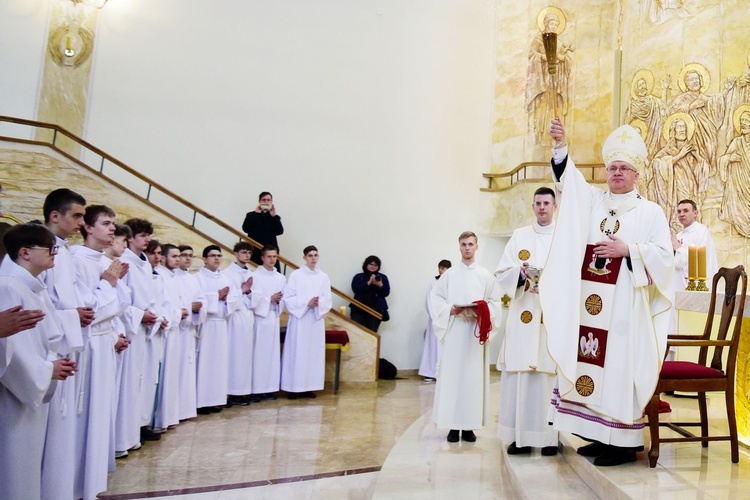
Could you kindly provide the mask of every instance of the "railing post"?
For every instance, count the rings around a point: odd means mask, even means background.
[[[103,157],[101,157],[100,169],[99,172],[102,173],[103,173],[105,158]]]
[[[149,184],[147,193],[146,200],[150,200],[150,195],[152,186],[153,185]]]
[[[56,145],[57,130],[55,129],[54,128],[53,133],[52,145]]]
[[[191,226],[194,227],[195,227],[197,213],[198,212],[194,210],[193,212],[193,216]]]

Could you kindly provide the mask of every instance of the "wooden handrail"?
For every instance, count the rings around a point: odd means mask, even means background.
[[[199,214],[209,221],[233,235],[259,249],[263,246],[223,221],[137,171],[126,164],[64,128],[56,124],[0,115],[0,122],[5,122],[37,128],[51,129],[55,132],[51,142],[16,138],[7,136],[0,136],[0,140],[49,147],[76,164],[90,171],[113,185],[146,204],[151,208],[163,214],[207,240],[231,252],[231,248],[202,232],[195,227],[195,214]],[[148,185],[149,193],[152,187],[191,210],[194,214],[192,223],[188,223],[151,202],[148,197],[143,197],[109,177],[103,173],[104,159],[115,165]],[[57,146],[56,141],[58,132],[79,145],[103,158],[100,172]],[[331,285],[332,292],[344,300],[355,305],[359,308],[378,319],[382,319],[382,315],[378,312],[337,289]],[[293,269],[300,268],[289,260],[279,254],[279,260],[285,265]]]
[[[509,189],[518,183],[539,182],[550,182],[550,178],[529,177],[525,177],[526,169],[530,167],[550,167],[550,162],[522,162],[510,171],[499,173],[483,173],[482,177],[488,180],[488,186],[479,190],[483,192],[500,192]],[[584,164],[576,164],[577,169],[591,169],[590,180],[594,178],[594,170],[606,167],[603,163],[588,163]],[[503,187],[493,187],[493,182],[498,179],[503,179],[509,177],[510,185]],[[525,174],[521,179],[521,173]]]

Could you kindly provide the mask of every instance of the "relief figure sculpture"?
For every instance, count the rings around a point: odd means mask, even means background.
[[[655,156],[651,166],[653,179],[652,183],[655,196],[654,201],[664,209],[670,223],[674,217],[674,210],[679,200],[686,199],[692,199],[701,207],[705,199],[706,189],[708,185],[709,167],[708,163],[701,153],[694,140],[696,136],[696,124],[691,116],[685,113],[675,113],[666,118],[663,127],[663,133],[666,144]]]
[[[654,87],[654,75],[647,69],[639,69],[633,78],[630,91],[631,98],[627,109],[628,123],[640,129],[640,123],[633,125],[639,119],[645,126],[645,134],[642,135],[651,158],[660,150],[660,139],[663,123],[666,116],[666,106],[660,98],[652,94]]]
[[[655,24],[660,24],[675,16],[684,17],[689,17],[690,14],[684,9],[684,0],[642,0],[642,12],[647,15],[650,21]]]
[[[739,135],[731,142],[725,153],[719,157],[719,172],[721,180],[725,183],[723,197],[719,217],[733,226],[737,232],[746,238],[750,238],[750,105],[742,105],[737,108],[733,115],[734,128]]]
[[[725,98],[729,91],[733,88],[735,80],[727,80],[722,92],[710,96],[705,93],[710,83],[710,76],[707,69],[699,63],[691,63],[682,68],[678,79],[678,83],[682,92],[673,99],[669,106],[669,115],[680,112],[689,114],[694,120],[696,129],[694,140],[701,154],[712,166],[716,165],[719,130],[723,123],[725,111]]]
[[[558,109],[561,114],[560,119],[567,115],[569,106],[571,67],[572,63],[571,54],[574,50],[574,46],[561,40],[559,36],[565,29],[566,20],[562,11],[555,7],[548,7],[539,12],[537,23],[540,32],[532,42],[528,58],[528,66],[525,98],[529,132],[534,144],[546,145],[550,143],[547,129],[552,118],[552,98],[558,99]],[[557,89],[554,98],[550,95],[550,79],[542,36],[543,32],[554,32],[558,34],[557,51]]]

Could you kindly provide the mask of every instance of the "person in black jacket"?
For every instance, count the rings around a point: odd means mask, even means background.
[[[381,261],[377,256],[371,255],[366,258],[362,266],[363,272],[355,275],[352,281],[352,287],[355,299],[380,313],[383,317],[382,321],[388,321],[389,317],[386,299],[390,292],[390,286],[387,276],[380,273]],[[351,319],[376,333],[381,321],[353,304],[350,304],[351,310]]]
[[[272,245],[278,249],[277,236],[283,234],[283,227],[280,216],[277,215],[271,192],[262,192],[259,196],[259,201],[258,205],[254,211],[247,213],[242,228],[250,238],[258,242],[261,246]],[[262,265],[261,254],[260,248],[253,248],[251,261],[258,265]],[[277,260],[276,267],[280,273],[280,265]]]

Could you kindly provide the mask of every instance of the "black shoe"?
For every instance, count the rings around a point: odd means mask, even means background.
[[[250,402],[252,403],[256,403],[260,402],[263,398],[262,399],[262,395],[258,394],[252,394],[249,399]]]
[[[288,393],[287,397],[291,400],[295,400],[299,398],[297,397],[300,397],[300,394],[296,393]]]
[[[477,438],[476,437],[475,433],[471,430],[463,430],[461,434],[461,438],[463,441],[470,442],[475,442]]]
[[[613,446],[610,446],[606,452],[595,459],[593,463],[597,466],[615,466],[636,461],[637,459],[636,453],[630,449]]]
[[[598,441],[594,441],[589,444],[578,448],[576,452],[580,455],[588,457],[597,457],[603,454],[608,450],[609,446],[605,444]]]
[[[263,399],[272,400],[277,400],[277,393],[266,393],[265,395],[264,393]]]
[[[455,430],[453,429],[451,430],[450,430],[447,436],[447,441],[453,443],[458,442],[459,440],[459,430]]]
[[[209,408],[212,413],[218,413],[222,411],[222,407],[220,406],[214,406]]]
[[[556,446],[548,446],[546,447],[542,447],[541,451],[541,455],[546,456],[553,456],[557,455],[558,451],[558,447]]]
[[[248,406],[250,403],[250,396],[238,396],[234,398],[233,399],[232,403],[237,406]]]
[[[211,410],[209,407],[200,407],[202,408],[197,408],[197,414],[203,415],[207,415],[213,412]]]
[[[302,393],[302,397],[309,398],[315,398],[318,396],[313,392],[310,391]]]
[[[155,433],[152,431],[142,426],[141,431],[141,441],[156,441],[161,439],[161,434],[157,433]]]
[[[518,447],[514,441],[508,448],[507,450],[507,454],[510,455],[514,455],[527,454],[531,453],[531,448],[530,446]]]

